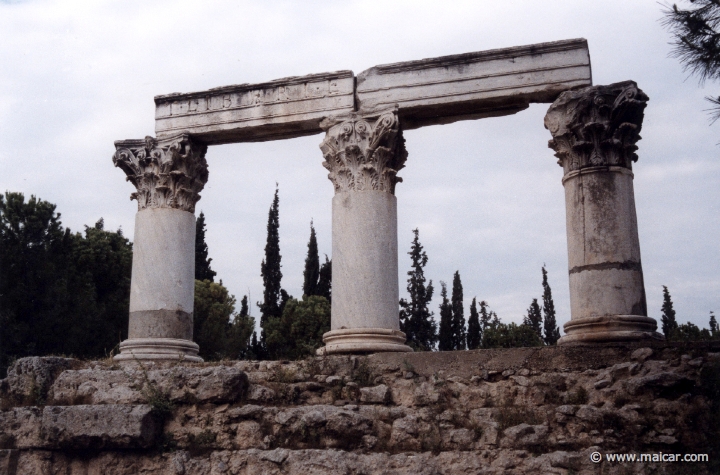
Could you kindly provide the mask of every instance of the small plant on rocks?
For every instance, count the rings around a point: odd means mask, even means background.
[[[139,366],[143,381],[142,389],[140,391],[142,395],[150,406],[155,414],[163,419],[171,415],[175,408],[174,404],[170,399],[169,394],[161,389],[156,382],[150,380],[148,372],[146,368],[138,358],[135,359]]]
[[[352,377],[353,381],[357,383],[361,387],[365,387],[373,385],[375,379],[375,375],[371,367],[370,367],[365,359],[361,359],[356,368],[353,369],[352,373]]]

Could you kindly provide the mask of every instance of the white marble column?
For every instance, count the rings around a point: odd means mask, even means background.
[[[554,137],[549,143],[564,170],[563,184],[565,189],[571,309],[571,320],[564,325],[565,334],[558,344],[579,344],[661,339],[655,320],[648,317],[643,279],[634,195],[632,162],[637,161],[636,153],[647,97],[632,80],[605,86],[594,86],[562,93],[549,109],[544,124]]]
[[[114,358],[119,361],[148,360],[182,360],[194,362],[203,361],[198,355],[199,346],[192,341],[193,333],[195,224],[194,208],[209,175],[205,158],[207,146],[194,142],[186,133],[159,141],[151,137],[140,140],[115,141],[116,151],[113,157],[114,164],[126,173],[127,179],[138,189],[130,198],[138,201],[134,239],[128,338],[120,344],[120,354]]]
[[[369,116],[353,116],[328,128],[326,137],[320,146],[325,160],[323,164],[330,172],[328,176],[336,189],[332,205],[333,220],[332,233],[332,311],[331,330],[322,337],[326,345],[318,350],[318,354],[353,353],[367,353],[389,351],[413,351],[405,344],[406,336],[399,328],[399,310],[397,222],[397,203],[394,194],[395,184],[402,180],[395,175],[403,167],[407,156],[396,111],[392,111]]]

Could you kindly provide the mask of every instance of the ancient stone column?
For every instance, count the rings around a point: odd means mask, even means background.
[[[566,335],[560,339],[559,344],[599,343],[663,338],[656,332],[657,322],[648,317],[643,279],[634,196],[632,162],[637,161],[636,147],[648,98],[632,80],[605,86],[594,86],[562,93],[549,109],[545,119],[545,126],[553,136],[549,143],[564,170],[563,184],[565,188],[571,310],[571,320],[564,325]]]
[[[115,141],[116,151],[113,157],[114,164],[126,173],[127,179],[138,189],[130,198],[138,201],[134,238],[128,338],[120,344],[120,354],[114,358],[120,361],[135,360],[168,360],[203,361],[198,355],[199,346],[192,341],[193,331],[195,228],[194,208],[209,175],[205,158],[207,146],[195,142],[185,133],[159,141],[149,136],[142,140]]]
[[[326,346],[318,350],[318,354],[349,353],[364,353],[388,351],[412,351],[405,343],[405,334],[399,330],[398,250],[397,237],[397,202],[394,193],[396,183],[402,180],[395,174],[403,167],[407,156],[397,114],[393,111],[367,116],[355,115],[328,128],[326,136],[320,147],[325,159],[324,165],[330,172],[328,176],[336,189],[332,204],[332,313],[331,330],[322,337]]]

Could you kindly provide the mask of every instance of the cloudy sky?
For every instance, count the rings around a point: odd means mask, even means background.
[[[663,284],[670,288],[679,320],[707,326],[709,310],[720,311],[720,123],[710,126],[703,96],[720,94],[720,84],[697,85],[668,54],[670,37],[660,24],[661,6],[655,0],[481,1],[175,1],[0,1],[0,190],[23,192],[57,204],[64,225],[78,231],[104,217],[106,226],[133,236],[136,204],[127,198],[134,189],[112,163],[113,141],[154,135],[154,96],[343,69],[359,72],[379,64],[581,37],[588,39],[595,85],[634,79],[649,97],[634,176],[641,248],[650,317],[659,318]],[[398,199],[401,296],[404,292],[412,230],[417,227],[429,258],[426,275],[434,281],[452,281],[453,272],[460,270],[468,306],[473,296],[486,300],[504,321],[520,321],[533,297],[541,297],[541,266],[546,263],[560,323],[570,319],[562,171],[547,144],[550,135],[542,125],[548,104],[536,104],[516,115],[406,131],[409,158],[396,193]],[[314,219],[321,253],[331,253],[331,188],[318,146],[322,135],[284,141],[211,147],[207,155],[211,175],[197,208],[206,214],[208,246],[218,276],[238,299],[249,292],[254,302],[262,296],[260,272],[268,210],[275,186],[279,182],[283,285],[292,295],[300,295],[310,219]]]

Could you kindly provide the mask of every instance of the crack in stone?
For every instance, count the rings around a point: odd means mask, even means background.
[[[640,262],[632,261],[626,261],[622,262],[608,262],[597,264],[592,264],[574,267],[569,270],[569,274],[573,274],[585,271],[594,270],[605,270],[609,269],[628,270],[633,270],[642,272],[642,267]]]

